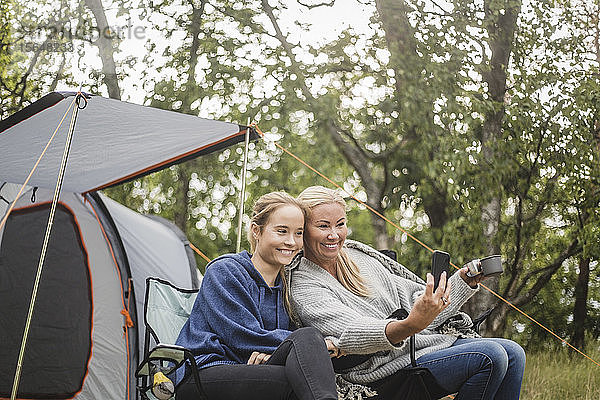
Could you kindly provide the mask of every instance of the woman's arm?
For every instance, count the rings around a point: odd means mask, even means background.
[[[449,306],[448,298],[451,292],[451,283],[446,279],[445,271],[441,276],[438,288],[434,291],[434,280],[431,274],[427,273],[427,281],[424,292],[418,296],[411,309],[407,319],[395,321],[389,323],[386,328],[386,334],[391,343],[399,343],[403,341],[407,338],[427,328],[440,313]]]
[[[477,285],[473,288],[468,285],[461,276],[460,271],[456,271],[448,280],[452,288],[449,297],[449,306],[441,312],[434,320],[428,328],[432,329],[436,328],[445,322],[449,318],[457,314],[462,306],[479,290]]]
[[[316,327],[325,337],[331,338],[334,345],[338,347],[340,351],[346,354],[370,354],[379,351],[391,350],[397,348],[388,339],[385,333],[386,326],[393,319],[387,319],[384,315],[380,318],[365,315],[359,312],[349,303],[345,303],[332,291],[325,285],[315,281],[314,277],[304,272],[298,272],[293,279],[291,298],[293,305],[297,312],[303,325]],[[352,301],[352,297],[348,297],[347,301]]]
[[[448,301],[447,306],[442,309],[434,318],[429,325],[422,329],[428,328],[433,329],[439,326],[450,317],[458,313],[460,309],[468,299],[472,297],[478,290],[477,281],[470,282],[476,286],[474,287],[469,286],[463,277],[460,270],[451,275],[448,281],[448,285],[452,288],[447,296]],[[424,295],[427,287],[420,284],[397,276],[392,274],[397,291],[402,301],[407,301],[402,299],[408,296],[411,310],[415,307],[417,300]],[[418,333],[419,331],[412,333]]]

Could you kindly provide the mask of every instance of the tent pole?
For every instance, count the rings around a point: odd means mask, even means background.
[[[46,254],[58,199],[62,187],[68,156],[70,149],[75,125],[79,109],[85,108],[87,101],[81,93],[76,94],[76,106],[73,111],[69,129],[66,140],[63,154],[49,216],[44,239],[38,265],[30,302],[29,309],[24,330],[13,383],[11,395],[11,400],[15,400],[18,388],[22,370],[22,366],[26,344],[29,333],[42,271],[42,269]],[[80,105],[80,99],[84,102],[83,106]]]
[[[245,137],[245,146],[243,164],[241,180],[242,180],[241,185],[242,183],[240,198],[238,223],[237,236],[236,253],[239,253],[241,250],[242,224],[243,220],[244,208],[245,195],[246,181],[247,167],[248,153],[250,130],[250,120],[248,117],[248,120]]]

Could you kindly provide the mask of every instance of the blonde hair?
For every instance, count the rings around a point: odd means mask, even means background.
[[[369,295],[368,289],[363,277],[360,274],[359,268],[350,258],[344,249],[340,249],[336,262],[336,271],[339,282],[348,290],[354,294],[360,296],[365,297]],[[306,221],[310,220],[312,209],[320,205],[327,204],[337,204],[346,209],[346,203],[339,190],[335,190],[320,186],[310,186],[301,192],[297,198],[307,209]]]
[[[255,202],[251,218],[251,223],[247,232],[247,238],[250,244],[251,252],[254,253],[257,242],[253,234],[252,229],[253,224],[257,225],[262,233],[264,227],[268,222],[271,215],[281,206],[289,205],[297,207],[302,213],[305,220],[307,215],[307,210],[303,203],[293,197],[286,192],[280,191],[278,192],[271,192],[262,196]],[[279,272],[283,285],[284,304],[289,316],[291,314],[291,306],[287,281],[283,266]]]

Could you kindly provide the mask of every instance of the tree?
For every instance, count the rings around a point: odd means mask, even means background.
[[[579,203],[577,210],[578,217],[577,221],[580,229],[580,236],[584,250],[579,259],[579,271],[574,292],[575,302],[573,308],[573,345],[584,350],[586,328],[591,331],[588,321],[588,301],[590,277],[590,265],[593,259],[600,259],[594,237],[597,237],[598,215],[598,204],[600,204],[600,188],[598,184],[598,174],[589,176],[589,181],[578,190]],[[599,167],[598,162],[600,158],[600,117],[596,101],[599,89],[596,68],[585,82],[580,86],[576,104],[580,110],[594,110],[587,115],[578,113],[574,113],[577,117],[574,122],[583,133],[587,133],[587,137],[592,149],[592,159],[597,161],[590,167],[590,171],[598,171]],[[600,2],[595,2],[591,4],[583,3],[571,14],[574,22],[578,22],[585,27],[589,21],[589,29],[580,30],[577,39],[588,44],[589,53],[595,56],[596,66],[600,65],[600,24]]]
[[[409,205],[425,212],[430,229],[425,235],[428,242],[451,250],[459,265],[472,258],[491,253],[505,253],[507,272],[501,284],[488,285],[518,306],[525,307],[534,302],[562,268],[582,251],[582,242],[572,224],[562,232],[552,225],[556,218],[572,221],[572,212],[559,206],[566,196],[564,181],[585,183],[586,177],[569,172],[585,158],[566,150],[572,147],[585,149],[585,141],[571,136],[572,127],[564,124],[565,110],[574,105],[576,91],[571,84],[571,70],[565,76],[560,56],[580,57],[582,51],[572,45],[577,39],[567,34],[568,40],[554,43],[556,8],[543,2],[523,11],[520,1],[485,2],[480,4],[455,1],[447,11],[436,5],[432,8],[421,3],[375,2],[374,33],[370,35],[347,31],[336,41],[317,49],[303,47],[290,41],[279,25],[277,14],[283,7],[262,0],[262,6],[272,25],[271,33],[281,44],[296,89],[289,93],[305,102],[299,110],[313,115],[310,126],[329,136],[341,154],[357,173],[369,204],[379,211],[394,215],[393,209]],[[507,328],[509,307],[489,295],[484,299],[479,298],[470,306],[473,315],[490,306],[497,307],[486,328],[490,334],[501,335]],[[369,99],[355,94],[362,84],[370,89],[385,88],[387,94],[372,102],[378,110],[369,112]],[[402,250],[411,254],[404,259],[423,264],[426,260],[413,245],[403,245]],[[325,54],[327,61],[311,65],[302,62],[307,53],[315,59]],[[385,237],[388,232],[382,224],[373,224],[377,237]],[[557,82],[562,82],[567,91],[546,93]],[[387,241],[376,239],[376,246],[383,247]],[[320,88],[314,81],[329,81]],[[369,57],[378,52],[389,57]],[[348,106],[358,99],[359,106]]]
[[[102,62],[102,70],[103,82],[106,86],[108,90],[108,94],[110,98],[121,99],[121,95],[114,57],[114,50],[113,38],[115,33],[111,31],[111,27],[109,26],[101,0],[85,0],[85,3],[92,13],[96,22],[97,38],[94,43],[97,47],[99,51],[99,55]]]
[[[256,54],[244,58],[239,55],[250,50],[250,43],[261,45],[261,38],[250,34],[237,20],[248,21],[256,14],[254,10],[241,7],[235,2],[182,1],[176,4],[164,1],[147,5],[155,12],[148,18],[161,17],[160,26],[155,25],[167,39],[178,33],[173,27],[184,27],[184,37],[182,41],[171,41],[161,54],[155,52],[160,46],[150,39],[148,43],[149,54],[143,61],[156,67],[144,76],[143,84],[149,94],[147,104],[156,107],[212,118],[222,118],[240,122],[247,120],[243,113],[251,106],[248,91],[253,91],[256,83],[252,76]],[[231,238],[232,223],[237,213],[240,161],[238,157],[241,151],[239,147],[180,164],[149,178],[143,179],[123,188],[135,197],[143,197],[143,206],[138,200],[134,200],[134,205],[147,211],[160,213],[169,217],[207,254],[212,258],[224,252],[235,250],[234,242]],[[112,196],[119,197],[118,188]]]
[[[305,43],[297,35],[308,27],[285,25],[286,6],[315,10],[333,3],[298,5],[275,1],[180,0],[176,2],[119,0],[120,15],[133,6],[145,7],[144,19],[164,36],[147,40],[148,56],[140,61],[146,68],[139,85],[147,92],[146,105],[245,124],[250,119],[258,122],[268,138],[250,145],[247,204],[267,191],[283,189],[295,195],[308,184],[328,184],[270,142],[274,139],[376,209],[431,246],[449,251],[456,266],[493,252],[503,254],[505,273],[493,289],[525,311],[542,315],[549,326],[581,343],[585,332],[595,332],[596,311],[586,306],[599,295],[593,279],[598,261],[598,145],[598,117],[597,0],[592,4],[577,1],[521,3],[517,0],[470,2],[458,0],[441,4],[408,0],[365,2],[364,7],[372,12],[370,30],[346,29],[330,43]],[[238,146],[108,190],[109,194],[135,209],[172,218],[209,257],[235,250],[242,148]],[[3,111],[8,114],[65,78],[73,59],[68,54],[28,50],[0,54]],[[351,201],[350,226],[353,237],[378,247],[398,249],[401,262],[422,275],[429,269],[430,253]],[[496,307],[486,327],[487,333],[520,337],[523,343],[534,342],[539,332],[492,296],[476,299],[469,309],[475,315],[488,306]],[[115,59],[120,42],[111,36],[109,41],[97,41],[103,72],[90,77],[90,89],[120,97],[121,80],[129,71]],[[88,0],[71,8],[65,3],[48,25],[92,26],[109,27],[101,2]],[[44,21],[42,6],[18,4],[10,16],[12,43],[25,43],[25,26],[32,21]],[[36,38],[38,45],[51,39],[69,42],[70,36],[50,31]]]
[[[17,1],[3,2],[0,10],[2,20],[1,24],[2,46],[0,50],[0,97],[2,105],[2,117],[5,117],[21,109],[33,99],[40,98],[48,87],[55,86],[59,80],[70,79],[69,74],[64,74],[61,65],[64,67],[65,54],[71,47],[62,27],[67,23],[69,15],[67,6],[63,2],[53,15],[48,15],[44,10],[44,6],[34,2],[23,4]]]

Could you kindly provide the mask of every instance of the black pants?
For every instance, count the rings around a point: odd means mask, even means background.
[[[236,400],[240,399],[249,400],[257,399],[268,400],[282,399],[297,400],[332,400],[338,398],[335,381],[335,376],[326,346],[323,337],[315,328],[305,327],[292,332],[279,346],[271,356],[267,364],[255,365],[234,364],[218,365],[199,370],[199,374],[203,388],[209,399]],[[177,393],[177,399],[184,400],[198,399],[198,393],[192,377],[180,387]]]

